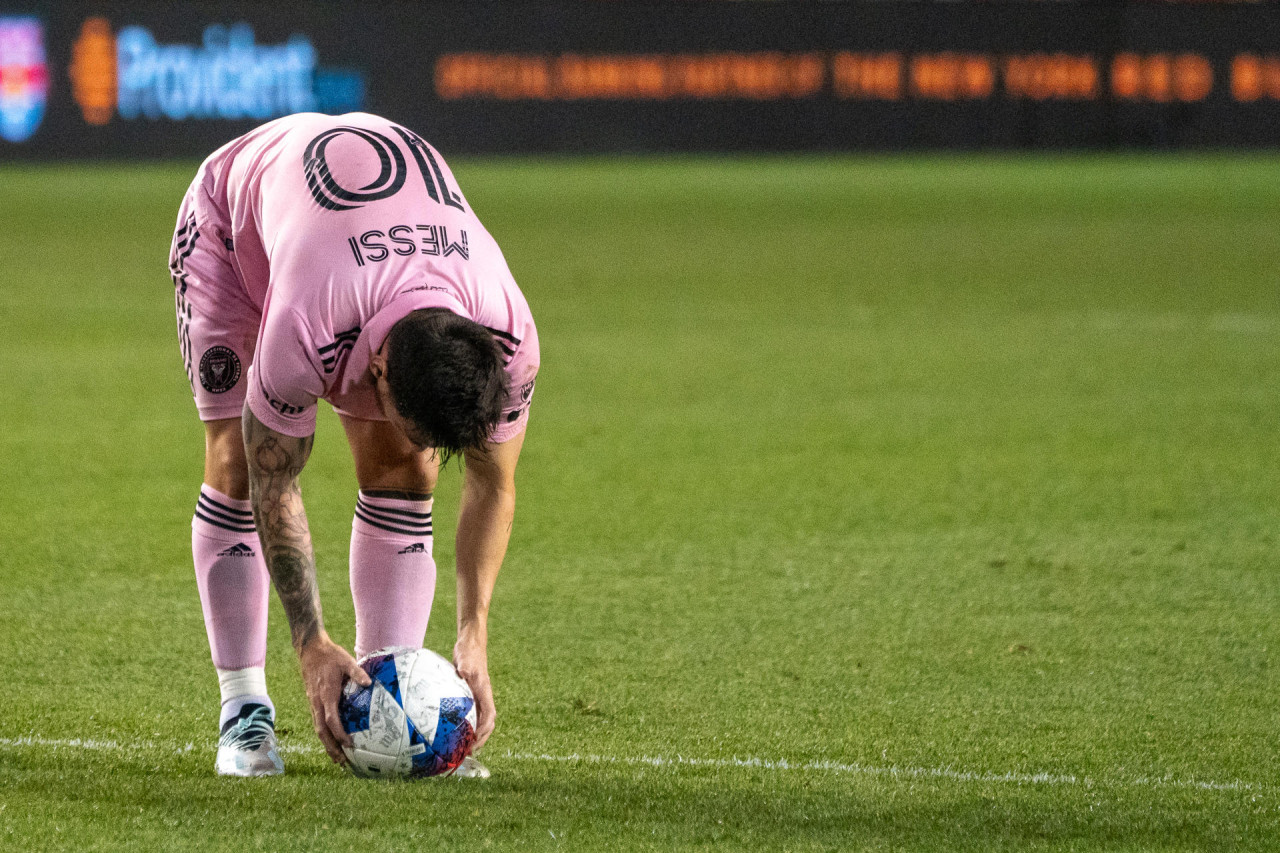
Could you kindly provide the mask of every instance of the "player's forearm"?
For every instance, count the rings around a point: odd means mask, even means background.
[[[295,438],[279,434],[262,425],[246,407],[243,423],[248,466],[251,502],[266,564],[288,619],[294,648],[299,650],[324,632],[312,544],[298,480],[298,476],[310,453],[313,437]]]
[[[296,488],[276,491],[269,485],[260,492],[263,496],[260,511],[258,499],[253,502],[266,564],[289,623],[293,645],[298,651],[324,631],[313,550],[300,493]],[[260,520],[276,513],[281,521],[275,524]],[[251,480],[251,495],[255,495]]]
[[[523,432],[510,440],[467,451],[463,490],[456,543],[458,574],[458,643],[477,643],[483,646],[487,641],[487,617],[494,586],[505,555],[513,524],[516,497],[515,474],[524,438]]]
[[[456,544],[458,584],[458,630],[460,638],[465,634],[480,640],[487,639],[487,616],[494,587],[506,553],[515,514],[515,492],[513,483],[491,482],[478,477],[466,479],[460,509]]]

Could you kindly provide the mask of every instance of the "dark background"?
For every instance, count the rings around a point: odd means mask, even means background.
[[[113,118],[106,126],[90,126],[73,100],[68,72],[72,46],[86,17],[104,16],[116,32],[131,23],[149,28],[159,42],[198,45],[207,24],[246,21],[254,27],[258,44],[276,44],[299,32],[316,45],[320,65],[362,73],[368,94],[362,106],[417,130],[445,152],[575,152],[904,149],[1261,147],[1274,145],[1280,131],[1280,100],[1235,101],[1230,93],[1229,70],[1236,53],[1280,51],[1280,8],[1270,5],[1147,3],[724,2],[398,3],[352,4],[326,3],[15,3],[0,1],[0,15],[35,15],[43,20],[51,88],[44,122],[30,139],[17,143],[0,140],[0,159],[199,156],[261,122],[257,120]],[[836,98],[829,84],[813,98],[757,101],[743,98],[661,100],[510,101],[476,98],[442,101],[433,86],[435,62],[441,54],[477,51],[514,54],[608,54],[844,51],[1027,53],[1039,51],[1097,55],[1102,73],[1099,97],[1091,100],[1045,101],[1008,97],[999,84],[989,98],[947,102],[907,96],[895,102]],[[1203,54],[1214,66],[1214,89],[1203,101],[1152,103],[1113,98],[1108,73],[1112,56],[1123,51]]]

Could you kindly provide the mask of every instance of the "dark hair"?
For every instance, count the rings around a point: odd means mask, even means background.
[[[415,437],[436,450],[442,462],[464,449],[478,447],[486,442],[501,418],[509,387],[501,356],[492,334],[485,327],[442,308],[431,308],[412,311],[394,325],[387,336],[387,382],[398,413],[415,425],[420,434]]]

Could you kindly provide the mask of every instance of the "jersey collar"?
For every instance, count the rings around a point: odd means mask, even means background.
[[[347,364],[342,383],[342,393],[349,393],[359,386],[371,382],[369,366],[372,355],[381,348],[392,327],[401,319],[416,310],[438,307],[447,309],[463,317],[470,319],[460,301],[452,294],[435,286],[422,285],[401,293],[384,306],[366,323],[361,331]]]

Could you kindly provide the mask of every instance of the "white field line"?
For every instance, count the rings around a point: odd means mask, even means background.
[[[673,767],[724,769],[756,769],[784,772],[800,772],[910,780],[938,779],[966,783],[998,783],[1018,785],[1153,788],[1176,788],[1215,791],[1263,792],[1273,787],[1240,781],[1214,781],[1168,776],[1119,776],[1091,778],[1072,774],[974,771],[947,767],[926,767],[895,765],[876,765],[826,760],[802,762],[754,757],[698,758],[679,756],[618,756],[576,753],[563,755],[507,751],[500,755],[504,759],[519,762],[616,765],[664,768]],[[37,748],[118,752],[128,754],[156,753],[182,755],[198,750],[213,753],[214,744],[141,741],[127,743],[104,739],[58,739],[28,735],[0,739],[0,748]],[[318,747],[299,745],[282,745],[281,751],[294,754],[319,754],[322,750]]]
[[[672,766],[762,769],[776,771],[822,772],[840,775],[885,777],[896,779],[942,779],[959,782],[1004,783],[1019,785],[1076,786],[1086,787],[1111,786],[1150,788],[1186,788],[1217,791],[1264,791],[1270,787],[1236,780],[1224,782],[1177,778],[1170,776],[1115,777],[1095,778],[1045,772],[1030,773],[1009,771],[1000,773],[964,770],[951,767],[921,767],[897,765],[872,765],[825,760],[804,762],[755,758],[702,758],[650,756],[628,757],[585,754],[558,755],[506,752],[501,756],[509,760],[572,763],[590,763],[661,767]]]
[[[11,738],[0,738],[0,747],[16,748],[29,747],[42,747],[52,749],[69,749],[95,751],[108,751],[128,753],[146,753],[165,752],[175,754],[183,754],[195,750],[197,746],[190,742],[184,744],[141,741],[125,744],[113,740],[95,739],[54,739],[33,735]]]

